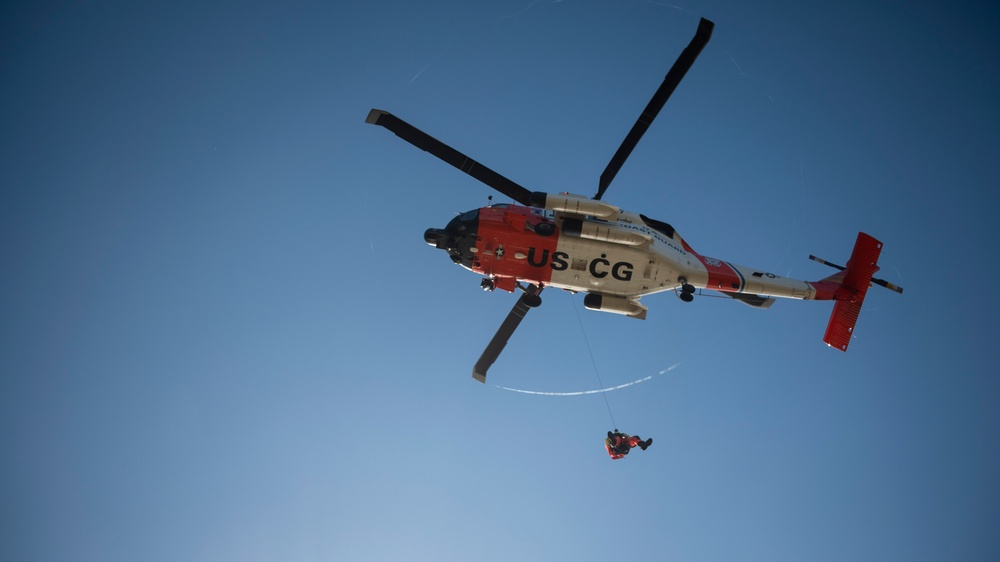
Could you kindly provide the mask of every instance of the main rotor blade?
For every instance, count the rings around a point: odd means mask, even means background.
[[[509,339],[523,318],[531,307],[527,304],[530,299],[541,293],[541,289],[531,283],[503,322],[475,365],[472,373],[473,379],[485,384],[486,375],[488,370],[498,357],[505,347]]]
[[[614,178],[643,135],[710,39],[715,24],[709,20],[702,18],[695,36],[681,54],[667,74],[664,80],[634,125],[600,177],[599,190],[593,198],[599,201]]]
[[[530,205],[530,191],[451,147],[437,140],[392,114],[382,110],[372,109],[366,119],[366,123],[382,126],[413,145],[436,156],[440,159],[521,204],[526,206]]]

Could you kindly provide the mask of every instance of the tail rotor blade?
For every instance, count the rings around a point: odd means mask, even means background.
[[[900,294],[904,293],[903,292],[903,288],[890,282],[884,281],[886,280],[876,278],[872,278],[872,283],[884,287]]]
[[[416,147],[428,152],[456,168],[521,204],[526,206],[530,205],[530,191],[518,184],[421,131],[415,127],[388,112],[376,109],[372,109],[366,119],[366,123],[382,126]]]
[[[614,178],[643,135],[710,39],[715,24],[709,20],[702,18],[695,36],[681,54],[667,74],[664,80],[634,125],[600,177],[599,190],[593,198],[599,201]]]
[[[873,277],[870,282],[901,294],[903,293],[903,288],[885,280]],[[843,271],[845,267],[827,261],[810,254],[809,259],[834,268]]]
[[[475,365],[472,374],[473,378],[481,383],[485,383],[487,372],[503,350],[509,339],[531,307],[537,306],[539,301],[538,297],[542,289],[530,284],[503,322]]]
[[[823,259],[813,255],[809,255],[809,259],[817,262],[834,268],[842,271],[846,268],[840,265],[829,262]]]

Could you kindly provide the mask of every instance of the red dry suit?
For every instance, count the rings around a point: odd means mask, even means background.
[[[627,455],[630,449],[637,446],[644,450],[652,443],[652,438],[644,441],[638,436],[632,436],[621,433],[617,429],[613,432],[608,431],[608,436],[605,440],[606,449],[611,458],[614,460],[620,459]]]

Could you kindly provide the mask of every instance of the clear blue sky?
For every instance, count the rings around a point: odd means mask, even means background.
[[[1000,553],[1000,382],[991,350],[997,345],[997,158],[1000,148],[997,10],[988,2],[496,1],[354,1],[333,2],[7,2],[0,15],[0,560],[164,560],[738,560],[769,561],[996,560]],[[717,23],[713,39],[616,179],[604,200],[670,222],[701,253],[809,280],[830,274],[808,254],[843,263],[860,229],[884,241],[881,276],[906,288],[904,296],[873,288],[846,355],[821,344],[830,303],[780,301],[765,312],[722,299],[650,296],[646,322],[582,310],[582,297],[554,291],[529,315],[483,386],[470,379],[471,366],[517,297],[481,292],[478,279],[423,243],[422,232],[486,202],[491,190],[364,120],[371,106],[389,110],[533,190],[594,193],[599,174],[703,16]],[[647,382],[605,394],[619,429],[656,440],[649,450],[612,463],[601,442],[612,422],[602,396],[532,396],[498,387],[567,393],[600,387],[657,375]]]

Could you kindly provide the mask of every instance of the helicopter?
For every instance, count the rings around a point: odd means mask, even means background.
[[[485,384],[487,373],[528,311],[541,304],[540,292],[549,287],[585,293],[584,308],[645,320],[647,307],[639,302],[642,296],[673,290],[683,302],[692,302],[698,289],[711,290],[753,307],[767,309],[779,298],[835,301],[823,340],[828,346],[846,352],[868,289],[873,283],[902,294],[902,287],[874,277],[883,243],[866,233],[859,232],[850,258],[844,267],[810,255],[810,259],[837,269],[834,274],[818,281],[797,280],[700,254],[693,249],[670,224],[614,206],[602,200],[609,185],[711,37],[715,23],[702,17],[695,35],[677,59],[600,176],[597,194],[590,198],[568,193],[555,194],[531,191],[384,110],[371,109],[365,122],[384,127],[409,143],[433,155],[513,200],[515,204],[495,203],[457,215],[442,229],[430,228],[423,234],[426,243],[447,253],[453,262],[483,277],[480,286],[487,291],[523,292],[474,366],[472,378]]]

